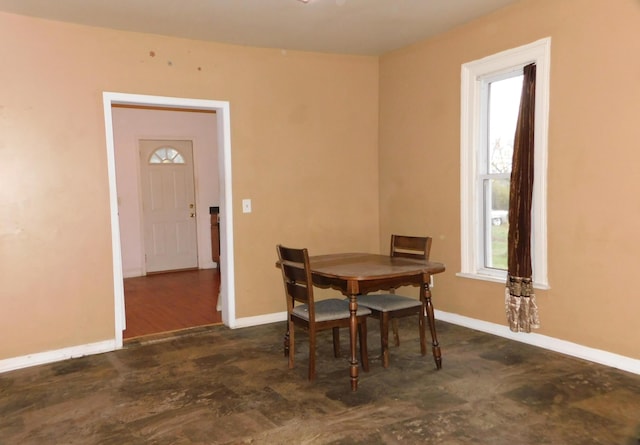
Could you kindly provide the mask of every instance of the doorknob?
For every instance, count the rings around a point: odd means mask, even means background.
[[[195,217],[195,213],[191,212],[193,213],[190,213],[190,217],[193,218]]]

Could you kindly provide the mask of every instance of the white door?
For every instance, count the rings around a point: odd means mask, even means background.
[[[197,254],[196,217],[193,165],[192,141],[185,141],[140,140],[141,170],[144,240],[146,267],[146,272],[153,272],[193,268],[198,266]]]

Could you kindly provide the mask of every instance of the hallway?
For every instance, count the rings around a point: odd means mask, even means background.
[[[125,340],[141,336],[161,333],[202,326],[222,323],[221,313],[216,310],[220,284],[220,278],[219,269],[202,269],[164,273],[124,279],[126,323],[127,328],[122,335]]]

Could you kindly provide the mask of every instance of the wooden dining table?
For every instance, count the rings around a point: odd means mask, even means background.
[[[432,340],[432,350],[437,369],[441,369],[442,363],[441,352],[437,337],[430,285],[431,276],[445,271],[445,265],[437,262],[395,257],[385,255],[362,253],[341,253],[315,256],[310,256],[310,264],[314,286],[322,288],[332,288],[340,291],[349,298],[350,318],[350,371],[351,387],[354,392],[358,386],[359,371],[356,342],[357,324],[356,314],[358,305],[358,295],[409,285],[416,285],[420,287],[420,298],[426,303],[426,312]]]

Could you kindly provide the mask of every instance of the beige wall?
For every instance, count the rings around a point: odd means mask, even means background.
[[[274,266],[276,242],[309,247],[314,253],[378,249],[378,168],[377,164],[378,58],[331,55],[248,48],[78,26],[0,13],[0,181],[0,304],[1,310],[0,338],[13,340],[0,342],[0,359],[114,339],[113,281],[107,166],[102,98],[103,91],[222,100],[230,102],[237,314],[238,318],[284,311],[281,278]],[[241,214],[241,198],[253,199],[253,214]]]
[[[640,249],[640,201],[637,197],[640,181],[636,166],[640,164],[640,25],[640,3],[636,0],[526,0],[427,41],[380,58],[380,174],[381,242],[387,241],[389,232],[428,233],[435,237],[431,256],[446,263],[448,272],[436,278],[434,297],[437,309],[504,325],[504,285],[455,277],[460,270],[460,134],[460,67],[464,63],[549,36],[552,40],[548,188],[549,279],[551,290],[537,292],[542,326],[538,333],[634,358],[640,358],[640,331],[636,329],[640,305],[634,283]]]
[[[640,241],[636,228],[640,213],[636,190],[640,185],[634,166],[640,162],[640,124],[640,4],[635,0],[524,0],[508,8],[411,47],[378,58],[329,55],[248,48],[76,26],[0,13],[0,209],[0,338],[0,359],[113,339],[113,295],[107,174],[102,91],[223,100],[230,102],[233,179],[237,317],[246,317],[284,311],[280,276],[274,268],[276,242],[307,247],[315,253],[386,250],[390,232],[428,233],[434,236],[432,257],[447,263],[447,272],[436,278],[435,308],[503,325],[503,286],[454,276],[460,267],[459,181],[460,67],[463,63],[548,36],[552,37],[549,161],[549,290],[537,292],[544,335],[640,359],[640,335],[635,328],[640,306],[633,281]],[[241,214],[241,198],[253,199],[253,214]]]

